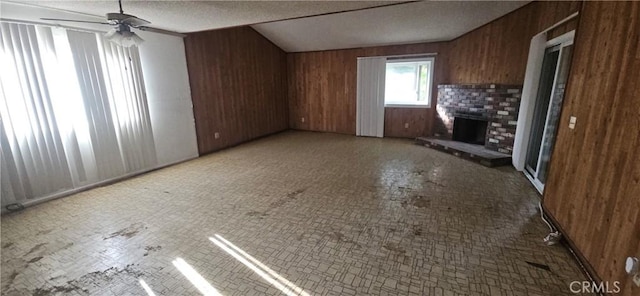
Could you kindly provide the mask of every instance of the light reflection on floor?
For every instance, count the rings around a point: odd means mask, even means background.
[[[296,292],[296,295],[308,296],[310,295],[306,292],[304,290],[280,275],[264,264],[247,253],[224,238],[220,235],[216,233],[215,238],[209,238],[215,243],[216,238],[225,244],[230,247],[236,252],[256,265],[277,280],[284,284],[291,289]],[[218,245],[218,243],[215,244]]]
[[[149,296],[156,296],[156,295],[149,286],[143,279],[139,279],[139,282],[142,287],[144,290],[148,295]]]
[[[298,295],[309,296],[309,294],[294,284],[290,282],[254,258],[244,252],[220,236],[216,234],[216,238],[210,237],[209,239],[216,245],[250,269],[266,281],[280,290],[285,294],[289,296],[294,296]],[[261,268],[255,265],[260,265]]]
[[[205,279],[192,267],[185,261],[181,258],[178,258],[172,262],[175,267],[200,291],[203,295],[210,296],[221,296],[221,294]]]

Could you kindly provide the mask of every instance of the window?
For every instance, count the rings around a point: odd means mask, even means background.
[[[429,107],[431,102],[432,85],[434,62],[434,57],[428,58],[410,59],[387,60],[386,66],[385,89],[385,107]]]
[[[153,167],[157,162],[138,49],[134,47],[127,48],[111,43],[101,34],[45,26],[0,22],[0,116],[0,137],[2,160],[1,176],[10,182],[1,182],[2,206],[9,204],[42,197],[106,180]]]

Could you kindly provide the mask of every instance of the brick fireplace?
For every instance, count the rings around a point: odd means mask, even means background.
[[[435,128],[435,137],[483,145],[488,149],[508,154],[512,153],[518,113],[522,90],[522,85],[478,84],[460,84],[456,85],[438,85],[438,97],[437,108],[438,118]],[[481,138],[484,132],[484,139]]]

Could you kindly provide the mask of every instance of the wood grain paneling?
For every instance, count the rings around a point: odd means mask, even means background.
[[[327,51],[296,53],[292,53],[287,55],[289,92],[289,126],[294,129],[355,134],[356,122],[356,94],[357,72],[357,58],[369,56],[394,55],[428,53],[438,53],[435,64],[434,85],[443,83],[446,78],[446,43],[423,43],[417,44]],[[425,135],[430,134],[433,118],[433,108],[429,109],[422,109],[426,114],[427,121],[423,124],[421,129]],[[422,112],[407,111],[404,115],[413,114],[424,116]],[[434,86],[433,98],[436,99],[436,90]],[[390,136],[400,136],[400,134],[393,134]]]
[[[332,132],[350,134],[355,134],[356,89],[357,57],[362,54],[360,50],[343,50],[301,53],[288,54],[287,61],[289,112],[289,126],[294,129]]]
[[[530,41],[533,36],[551,26],[575,12],[580,8],[580,2],[539,2],[535,1],[517,10],[489,23],[450,42],[449,74],[449,83],[456,84],[492,83],[503,84],[523,84]]]
[[[292,53],[287,55],[288,72],[289,126],[295,129],[355,134],[357,57],[438,52],[434,85],[445,83],[470,83],[523,84],[530,39],[536,34],[577,11],[581,3],[575,2],[533,2],[505,16],[460,37],[450,42],[413,44],[315,52]],[[421,112],[414,110],[386,110],[390,113],[385,118],[385,133],[389,132],[388,136],[403,137],[414,137],[414,132],[404,130],[404,123],[408,121],[416,122],[426,114],[426,123],[420,126],[421,136],[431,135],[433,124],[437,115],[434,107]],[[568,24],[557,29],[551,34],[560,34],[569,30],[573,24]],[[387,120],[400,120],[405,122],[386,122]]]
[[[385,108],[384,127],[384,136],[387,137],[414,138],[424,136],[429,133],[431,126],[431,117],[430,109],[420,108]]]
[[[280,49],[250,27],[239,27],[230,29],[218,30],[188,34],[185,40],[185,46],[199,149],[201,155],[269,134],[287,129],[286,73],[286,54]],[[220,136],[217,140],[214,136],[217,131]]]
[[[577,29],[577,26],[579,21],[579,17],[576,17],[555,28],[550,30],[547,34],[547,40],[550,40],[563,34]]]
[[[640,257],[640,120],[640,17],[640,2],[584,2],[575,41],[575,49],[555,147],[552,155],[549,179],[545,187],[544,204],[548,211],[557,221],[576,247],[603,281],[620,281],[623,286],[622,295],[640,295],[640,288],[635,287],[624,271],[624,261],[627,256]],[[577,116],[576,129],[568,129],[569,116]]]

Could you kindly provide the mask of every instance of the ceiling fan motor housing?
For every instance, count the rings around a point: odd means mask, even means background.
[[[121,21],[130,18],[135,17],[135,16],[127,14],[121,13],[107,13],[106,16],[107,20],[112,21]]]

